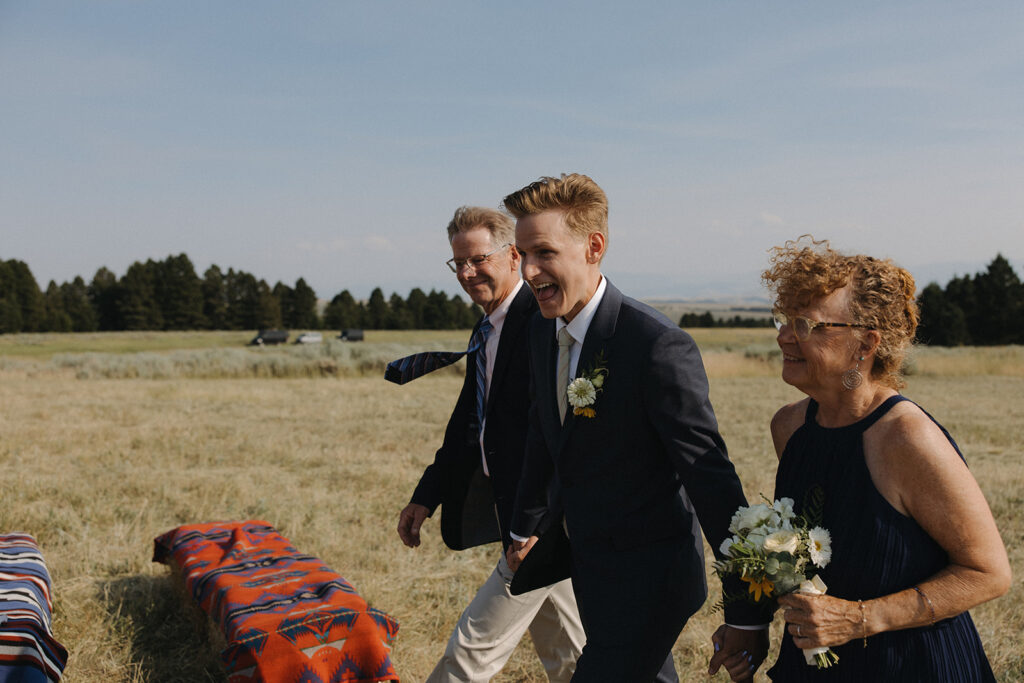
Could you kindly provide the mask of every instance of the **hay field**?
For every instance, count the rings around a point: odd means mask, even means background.
[[[281,349],[277,375],[261,374],[259,363],[234,365],[234,349],[158,339],[164,350],[70,352],[75,335],[32,341],[33,354],[18,353],[26,339],[0,337],[0,531],[27,531],[38,538],[54,579],[56,636],[69,648],[68,683],[222,681],[215,647],[169,581],[167,568],[150,562],[153,537],[179,524],[233,518],[266,518],[304,551],[319,556],[349,580],[371,604],[393,614],[401,623],[393,657],[403,681],[421,681],[432,668],[456,619],[497,559],[495,546],[453,554],[442,546],[436,519],[425,524],[423,546],[407,550],[395,534],[396,518],[437,446],[460,383],[458,369],[436,374],[400,388],[380,380],[382,360],[424,347],[457,348],[468,335],[458,332],[368,339],[355,362],[336,357],[334,372],[310,371],[339,350]],[[1010,595],[972,611],[999,681],[1024,681],[1024,655],[1018,635],[1024,630],[1024,493],[1024,348],[923,350],[916,355],[906,394],[922,403],[957,436],[996,516],[1016,573]],[[778,380],[770,330],[738,330],[734,339],[721,329],[695,335],[705,352],[720,425],[749,497],[771,492],[775,463],[766,425],[775,408],[799,395]],[[710,634],[720,618],[707,607],[690,622],[673,651],[683,680],[705,679]],[[527,641],[523,643],[497,681],[541,681],[545,678]],[[210,354],[206,368],[216,366],[218,352],[232,369],[218,375],[189,362],[189,354]],[[164,358],[160,373],[145,374],[156,358]],[[246,352],[259,361],[267,349]],[[47,343],[65,346],[47,353]]]

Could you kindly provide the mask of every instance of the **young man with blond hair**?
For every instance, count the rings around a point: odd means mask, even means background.
[[[522,275],[536,297],[541,314],[530,323],[529,344],[534,391],[524,468],[512,522],[513,545],[508,552],[508,566],[517,571],[512,590],[532,589],[554,579],[571,576],[587,638],[573,681],[675,681],[671,650],[687,619],[701,606],[707,595],[701,527],[712,548],[719,549],[734,511],[746,501],[708,399],[708,383],[698,349],[690,337],[660,313],[620,293],[601,273],[600,266],[608,245],[607,199],[602,189],[585,174],[543,178],[505,197],[504,205],[516,218],[516,246],[522,260]],[[765,632],[728,628],[724,646],[740,674],[741,650],[762,647]],[[731,624],[756,623],[756,615],[732,606],[726,612]],[[559,524],[546,523],[552,512],[561,517]]]

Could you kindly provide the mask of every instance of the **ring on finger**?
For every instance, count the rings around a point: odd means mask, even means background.
[[[798,637],[802,637],[801,629],[801,625],[798,624],[797,627],[797,635]]]

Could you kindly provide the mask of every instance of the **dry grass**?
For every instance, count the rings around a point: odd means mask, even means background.
[[[402,546],[394,531],[398,514],[435,449],[461,381],[455,373],[432,376],[400,388],[375,376],[290,379],[75,379],[75,372],[40,360],[0,366],[0,491],[0,531],[27,530],[39,539],[55,581],[56,635],[72,652],[66,682],[223,681],[214,645],[161,567],[150,562],[153,537],[179,524],[220,519],[258,517],[272,522],[302,550],[318,555],[352,582],[370,603],[391,613],[402,623],[393,657],[404,681],[421,681],[433,666],[457,617],[497,560],[494,546],[456,554],[443,548],[435,520],[426,524],[424,545],[413,551]],[[955,367],[975,367],[975,372],[940,374],[922,352],[906,393],[929,409],[960,441],[996,515],[1017,575],[1010,595],[972,611],[999,681],[1024,681],[1024,659],[1018,641],[1024,626],[1021,579],[1024,574],[1024,453],[1019,426],[1024,420],[1024,381],[1018,350],[1010,350],[1012,368],[988,363],[985,351],[962,354]],[[765,340],[708,343],[713,403],[748,496],[771,493],[775,464],[766,425],[775,408],[800,396],[778,380],[772,358],[745,350]],[[693,619],[674,649],[683,680],[703,679],[710,652],[708,637],[720,618],[706,608]],[[544,676],[527,642],[521,645],[498,681],[541,681]],[[466,333],[439,333],[428,345],[457,348]],[[379,341],[399,347],[416,342],[411,337]],[[998,374],[978,374],[981,366],[1003,368]]]

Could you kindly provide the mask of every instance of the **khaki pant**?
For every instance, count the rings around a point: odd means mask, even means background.
[[[495,569],[463,613],[448,642],[444,655],[428,678],[427,683],[459,683],[488,681],[499,672],[511,655],[524,633],[528,630],[550,681],[560,683],[570,680],[585,642],[585,638],[571,584],[568,580],[518,596],[511,595],[508,588],[512,575],[503,554]]]

